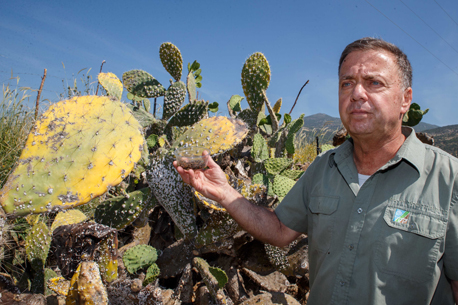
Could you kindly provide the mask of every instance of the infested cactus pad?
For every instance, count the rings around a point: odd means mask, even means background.
[[[84,221],[88,218],[87,217],[84,213],[78,210],[75,209],[71,209],[73,210],[62,211],[57,214],[55,218],[51,227],[51,232],[55,230],[58,227],[64,225],[69,225],[79,223]]]
[[[129,70],[131,71],[124,72],[122,77],[124,85],[129,92],[136,96],[144,98],[154,98],[165,95],[166,90],[159,81],[155,79],[152,75],[142,70]]]
[[[156,262],[158,256],[156,249],[148,245],[138,245],[127,250],[124,254],[122,258],[124,264],[126,268],[129,273],[133,274],[139,270],[148,266]]]
[[[147,270],[145,277],[145,280],[143,281],[143,285],[146,286],[150,283],[154,281],[158,277],[160,273],[160,269],[156,263],[153,263]]]
[[[17,165],[0,192],[0,201],[6,213],[21,215],[46,212],[54,208],[69,208],[83,204],[104,193],[110,188],[120,183],[131,171],[141,156],[144,140],[141,127],[128,108],[120,102],[114,101],[107,97],[93,96],[82,96],[59,102],[51,106],[36,123],[29,136]]]
[[[25,246],[27,257],[33,268],[37,271],[41,271],[45,263],[47,258],[51,243],[52,239],[48,228],[44,223],[40,222],[33,226],[26,238]]]
[[[117,76],[114,74],[109,72],[107,73],[100,73],[98,76],[98,80],[99,82],[106,91],[108,95],[120,100],[123,92],[123,86],[121,82]]]
[[[187,104],[176,113],[171,119],[168,124],[168,126],[175,126],[180,127],[192,125],[200,120],[207,114],[208,106],[208,102],[202,101],[195,101]]]
[[[264,103],[264,99],[262,91],[267,89],[269,85],[271,75],[269,63],[265,57],[262,53],[257,52],[251,55],[246,61],[242,69],[242,85],[245,96],[249,105],[252,110],[256,111],[260,111],[262,106]]]
[[[182,58],[180,50],[173,44],[169,42],[161,44],[159,52],[161,61],[164,67],[169,74],[177,81],[181,80],[182,70]]]
[[[241,120],[219,116],[200,120],[190,128],[177,139],[172,147],[172,149],[183,146],[203,146],[209,149],[211,155],[222,153],[233,148],[245,138],[248,132],[247,125]]]
[[[185,100],[186,94],[186,86],[182,81],[177,81],[170,86],[165,94],[164,101],[164,108],[162,120],[168,120],[172,116],[178,111]]]

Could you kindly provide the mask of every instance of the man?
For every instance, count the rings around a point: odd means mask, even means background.
[[[210,159],[208,170],[200,171],[177,169],[184,181],[206,196],[222,204],[238,223],[259,240],[279,246],[287,245],[302,233],[307,233],[309,240],[310,294],[307,304],[454,304],[453,295],[458,296],[458,224],[458,161],[439,149],[420,143],[412,129],[402,127],[402,117],[409,108],[412,99],[411,66],[405,54],[395,46],[380,39],[363,38],[348,45],[342,54],[339,66],[339,110],[342,122],[352,137],[338,148],[321,155],[316,159],[274,212],[251,204],[229,186],[221,169]]]

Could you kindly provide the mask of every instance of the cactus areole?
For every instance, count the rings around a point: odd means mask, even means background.
[[[144,143],[141,127],[130,111],[123,103],[102,96],[82,96],[59,102],[51,106],[36,123],[28,137],[25,147],[15,168],[0,193],[0,203],[7,214],[22,215],[33,213],[41,213],[60,208],[65,209],[83,204],[100,195],[121,182],[131,171],[140,158]]]

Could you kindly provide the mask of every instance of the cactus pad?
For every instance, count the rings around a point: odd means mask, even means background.
[[[253,158],[256,162],[261,162],[269,157],[269,152],[266,141],[261,134],[255,134],[253,140],[253,144],[251,154]]]
[[[94,220],[98,223],[109,226],[118,230],[123,229],[134,221],[146,207],[150,207],[149,203],[151,203],[150,196],[150,188],[145,188],[143,189],[129,193],[127,197],[122,196],[109,199],[97,207],[94,216]]]
[[[199,257],[194,257],[193,261],[193,265],[197,268],[211,295],[213,300],[217,304],[226,304],[227,302],[223,291],[220,285],[224,286],[225,282],[227,282],[227,274],[224,278],[225,272],[221,270],[217,273],[215,270],[211,271],[211,268],[207,262],[203,259]],[[215,278],[214,272],[217,276]]]
[[[124,254],[122,258],[124,264],[127,270],[130,274],[134,274],[139,270],[148,266],[156,262],[157,258],[157,253],[156,249],[148,245],[137,245],[127,250]]]
[[[258,52],[251,55],[246,61],[242,69],[242,85],[245,96],[249,105],[252,110],[256,111],[260,111],[262,106],[264,103],[264,98],[261,90],[265,90],[269,87],[271,73],[269,64],[265,56],[261,53]]]
[[[93,96],[84,96],[62,101],[51,106],[36,123],[29,136],[17,166],[0,192],[0,201],[6,213],[21,215],[46,212],[54,208],[69,208],[83,204],[104,193],[110,188],[120,183],[131,171],[141,156],[144,140],[141,127],[128,108],[120,102],[111,100],[107,97]]]
[[[106,91],[108,95],[113,97],[118,100],[120,100],[123,92],[123,86],[121,82],[118,77],[114,74],[109,72],[110,73],[99,73],[98,78],[99,82]]]
[[[131,71],[124,72],[122,77],[124,85],[129,92],[137,96],[144,98],[154,98],[165,95],[166,90],[153,76],[146,72],[142,70],[129,70]]]
[[[178,111],[185,100],[186,92],[186,87],[184,83],[180,81],[177,81],[170,86],[165,94],[164,101],[164,108],[162,120],[167,120]]]
[[[172,147],[173,148],[184,146],[203,146],[209,149],[211,155],[222,153],[233,148],[243,140],[248,133],[248,129],[245,123],[241,120],[229,118],[221,116],[213,117],[212,118],[204,119],[195,124],[179,137],[174,143]]]
[[[118,270],[117,249],[118,245],[117,244],[117,240],[110,239],[106,239],[101,241],[99,250],[100,254],[98,261],[98,264],[100,269],[100,273],[102,278],[105,282],[109,283],[117,279],[118,275]]]
[[[197,95],[196,82],[194,76],[195,75],[191,72],[190,71],[187,77],[187,86],[189,102],[193,102],[194,101],[197,99]]]
[[[52,238],[49,231],[47,227],[44,223],[40,222],[33,226],[26,238],[25,246],[27,257],[33,268],[37,271],[41,271],[46,261],[50,247]]]
[[[208,106],[208,102],[202,101],[195,101],[187,104],[174,115],[167,125],[171,126],[175,126],[179,127],[192,125],[202,119],[207,113]]]
[[[273,186],[273,190],[277,196],[281,197],[285,197],[286,195],[294,185],[295,181],[289,178],[280,175],[276,175],[274,179]]]
[[[180,50],[176,46],[169,42],[161,44],[159,52],[161,61],[164,67],[175,80],[178,81],[181,79],[182,71],[182,58]]]
[[[145,286],[152,282],[156,280],[160,273],[160,270],[157,264],[155,263],[153,263],[147,270],[146,274],[145,279],[143,282],[144,287]]]
[[[237,232],[241,230],[241,228],[229,214],[225,212],[221,211],[213,211],[211,218],[207,221],[199,231],[195,239],[196,243],[196,248],[213,244],[224,239],[233,235]]]
[[[304,172],[305,171],[299,170],[287,170],[289,169],[282,171],[280,175],[284,176],[285,177],[289,178],[293,180],[296,180],[300,178]]]
[[[53,277],[47,281],[47,285],[49,289],[50,289],[59,295],[63,296],[67,296],[70,286],[70,281],[67,280],[63,277]]]
[[[275,113],[280,113],[281,108],[282,104],[282,98],[281,98],[277,100],[273,107],[274,108],[272,108]]]
[[[71,284],[72,293],[67,296],[66,304],[74,304],[97,305],[109,305],[107,291],[102,281],[98,266],[95,262],[82,262],[78,268],[80,272],[76,272],[72,279]]]
[[[293,159],[283,158],[270,158],[272,159],[267,159],[264,163],[265,168],[268,174],[276,175],[287,168],[293,163]]]
[[[51,227],[51,232],[55,230],[58,227],[64,225],[69,225],[79,223],[84,221],[88,218],[87,217],[82,211],[71,209],[73,210],[62,211],[57,214],[55,218]]]
[[[299,131],[303,126],[304,124],[304,119],[303,121],[304,114],[300,114],[302,115],[297,119],[293,121],[288,125],[289,133],[295,133]]]

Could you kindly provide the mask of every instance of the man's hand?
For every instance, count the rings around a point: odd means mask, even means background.
[[[193,187],[200,193],[206,197],[210,199],[214,200],[218,202],[222,202],[226,197],[228,190],[232,189],[228,183],[225,173],[222,170],[214,161],[209,155],[208,158],[208,168],[204,170],[192,170],[194,169],[184,170],[182,167],[178,166],[176,161],[173,162],[174,167],[175,167],[185,183],[189,184]],[[203,154],[209,154],[206,150]]]
[[[453,293],[455,302],[455,304],[458,304],[458,281],[456,281],[452,280],[451,283]]]

